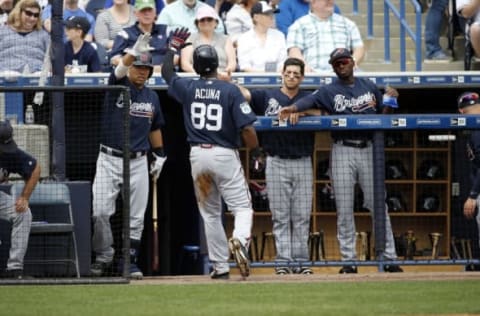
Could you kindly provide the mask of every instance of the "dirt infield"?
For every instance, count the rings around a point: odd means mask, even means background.
[[[240,275],[231,275],[229,280],[213,280],[207,275],[181,276],[169,276],[147,277],[142,280],[132,280],[131,283],[136,285],[143,284],[189,284],[234,283],[240,282],[257,283],[286,283],[290,282],[294,283],[303,282],[357,282],[380,281],[411,281],[416,280],[421,281],[436,280],[434,281],[447,280],[465,280],[469,279],[476,280],[480,280],[480,272],[405,272],[403,273],[381,273],[337,274],[290,275],[284,275],[282,276],[262,274],[252,275],[244,281]]]

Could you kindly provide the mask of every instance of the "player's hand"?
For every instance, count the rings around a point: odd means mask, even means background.
[[[180,28],[178,28],[171,32],[169,38],[169,45],[168,43],[169,48],[175,51],[176,52],[180,50],[186,46],[185,42],[189,37],[191,33],[189,32],[188,28],[184,27]]]
[[[279,110],[278,114],[278,118],[281,120],[287,120],[289,117],[291,113],[293,113],[297,112],[297,109],[295,105],[290,105],[292,106],[283,107]]]
[[[29,207],[29,203],[28,199],[25,198],[21,196],[16,200],[15,205],[16,212],[21,213],[21,212],[25,212],[28,208]]]
[[[150,168],[150,173],[155,181],[157,181],[159,177],[164,164],[167,159],[167,157],[161,157],[154,153],[152,153],[154,159],[151,163]]]
[[[385,94],[389,95],[389,96],[398,98],[399,94],[397,90],[394,88],[388,85],[387,85],[385,89]]]
[[[464,204],[463,213],[464,211],[464,216],[468,219],[473,219],[475,214],[476,204],[476,200],[468,197]]]
[[[295,112],[297,113],[291,113],[288,119],[291,125],[294,125],[298,123],[300,118],[301,117],[305,116],[305,113]]]
[[[148,31],[147,33],[141,34],[137,39],[137,40],[132,48],[126,48],[124,51],[129,54],[136,57],[142,54],[143,53],[148,52],[154,49],[155,48],[151,47],[149,43],[151,39],[152,38],[150,33]]]

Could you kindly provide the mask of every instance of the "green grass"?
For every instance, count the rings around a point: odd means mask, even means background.
[[[18,315],[79,315],[83,316],[112,315],[118,316],[129,315],[141,316],[148,315],[226,315],[230,316],[237,315],[247,316],[260,315],[421,315],[480,314],[480,282],[471,280],[461,281],[448,281],[344,282],[287,283],[257,284],[245,282],[238,283],[185,285],[98,285],[48,286],[0,286],[0,314],[9,316]]]

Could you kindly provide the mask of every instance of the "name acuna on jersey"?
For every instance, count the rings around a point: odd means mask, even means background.
[[[207,89],[201,88],[203,89],[195,89],[195,99],[212,99],[219,100],[220,98],[221,91],[216,89]]]
[[[334,98],[334,107],[336,112],[341,112],[345,111],[348,107],[352,112],[362,112],[369,108],[375,108],[376,104],[376,99],[374,93],[368,92],[358,97],[347,99],[345,95],[337,94]]]

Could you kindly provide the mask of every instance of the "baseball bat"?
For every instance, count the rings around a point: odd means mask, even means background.
[[[158,220],[157,197],[157,181],[155,178],[153,181],[153,189],[152,206],[152,210],[153,232],[153,256],[152,269],[153,271],[157,271],[159,267],[159,252],[158,229]]]

